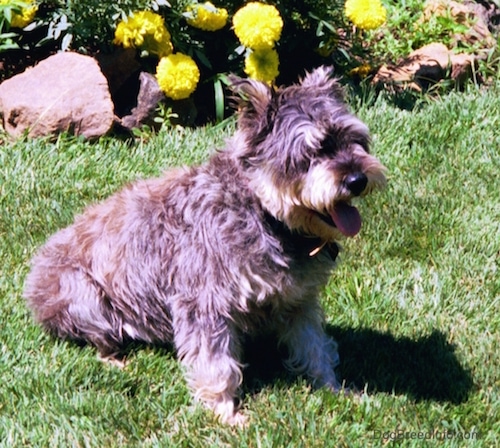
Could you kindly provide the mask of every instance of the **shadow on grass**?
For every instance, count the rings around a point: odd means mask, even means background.
[[[368,393],[381,392],[407,395],[417,401],[428,400],[458,404],[465,401],[474,385],[470,374],[457,360],[453,346],[447,342],[445,335],[437,330],[426,336],[416,339],[401,337],[368,329],[353,329],[328,326],[327,333],[339,342],[339,351],[341,362],[337,376],[348,384],[354,384],[360,391],[367,387]],[[246,347],[246,361],[250,365],[245,371],[245,388],[250,394],[279,380],[289,384],[294,382],[294,378],[287,374],[281,364],[281,359],[284,354],[273,348],[274,344],[269,340],[259,340]]]
[[[325,331],[339,343],[340,364],[336,376],[348,386],[354,385],[358,390],[367,389],[367,393],[394,393],[398,395],[406,395],[417,401],[433,401],[457,404],[466,401],[474,386],[470,372],[460,364],[455,354],[454,346],[448,342],[445,334],[434,329],[431,334],[415,339],[393,335],[369,329],[360,329],[346,328],[328,325]],[[260,337],[245,341],[243,363],[245,363],[243,388],[244,394],[254,394],[269,386],[286,387],[296,383],[297,378],[285,370],[282,360],[286,358],[286,351],[278,349],[276,340],[271,337]],[[145,344],[136,342],[128,344],[124,352],[125,357],[132,357],[136,351],[144,349]],[[169,344],[147,345],[156,352],[173,353],[173,349]]]

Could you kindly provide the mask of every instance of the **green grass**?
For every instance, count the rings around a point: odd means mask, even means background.
[[[231,133],[233,125],[192,130],[170,129],[148,139],[129,142],[110,138],[91,143],[63,136],[55,143],[33,139],[0,146],[0,290],[1,312],[0,339],[0,447],[45,446],[280,447],[385,446],[391,438],[403,437],[398,446],[499,446],[500,308],[500,85],[483,92],[473,89],[421,104],[411,112],[398,109],[382,99],[356,109],[374,132],[373,150],[390,170],[387,190],[360,203],[365,223],[361,235],[345,243],[339,266],[323,295],[329,331],[340,342],[341,376],[369,393],[361,398],[335,396],[324,390],[311,390],[305,381],[288,377],[281,370],[268,372],[265,367],[276,364],[272,352],[261,347],[252,354],[254,365],[247,375],[245,407],[251,423],[244,430],[220,426],[209,413],[192,404],[179,366],[171,352],[155,347],[134,347],[125,371],[100,364],[93,349],[53,339],[34,324],[20,296],[30,257],[49,235],[67,224],[86,204],[103,199],[129,180],[159,174],[165,167],[202,162]],[[422,438],[435,430],[434,440],[415,440],[420,430]]]

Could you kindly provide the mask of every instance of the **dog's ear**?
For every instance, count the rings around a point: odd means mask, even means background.
[[[264,116],[266,112],[272,96],[271,87],[264,83],[254,80],[240,77],[233,75],[228,76],[230,90],[234,93],[233,100],[240,114],[240,118],[242,117],[254,120]]]
[[[308,73],[304,77],[301,82],[301,86],[305,88],[312,88],[316,90],[324,90],[332,92],[340,98],[344,98],[344,93],[342,88],[336,79],[333,77],[334,69],[332,66],[321,66]]]

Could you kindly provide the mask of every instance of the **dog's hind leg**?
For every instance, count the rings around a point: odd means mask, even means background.
[[[121,319],[113,310],[101,287],[81,268],[56,257],[54,252],[45,248],[33,261],[32,269],[27,278],[24,294],[29,306],[33,311],[36,320],[52,333],[59,337],[90,342],[98,348],[102,359],[111,358],[119,352],[122,340],[121,329]]]

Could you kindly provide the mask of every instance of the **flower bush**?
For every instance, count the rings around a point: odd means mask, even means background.
[[[337,64],[335,59],[341,53],[339,29],[349,29],[351,25],[343,12],[344,0],[272,0],[264,2],[254,1],[245,3],[228,0],[207,1],[183,0],[125,0],[119,2],[108,0],[82,0],[78,2],[66,2],[62,0],[40,0],[41,3],[50,5],[48,15],[38,22],[48,27],[47,36],[60,43],[62,48],[89,53],[112,51],[113,47],[135,49],[146,70],[156,72],[158,79],[165,79],[160,84],[167,95],[179,99],[189,93],[220,88],[225,74],[230,72],[254,78],[268,83],[293,81],[306,70],[321,64]],[[166,75],[164,59],[173,54],[186,55],[198,68],[199,76],[189,78],[198,80],[180,94],[174,89],[171,77]],[[0,2],[18,2],[22,0],[0,0]],[[168,73],[176,73],[171,68]]]
[[[11,59],[16,67],[22,65],[24,51],[49,46],[49,54],[59,47],[89,54],[110,54],[118,47],[136,51],[136,58],[144,70],[155,73],[161,88],[173,101],[189,98],[198,106],[221,118],[224,112],[222,91],[227,72],[250,77],[271,84],[293,82],[306,71],[323,64],[334,65],[337,75],[355,83],[371,77],[382,64],[398,61],[418,45],[425,45],[442,36],[454,36],[467,26],[439,16],[433,21],[421,22],[425,1],[407,0],[404,7],[394,0],[268,0],[247,2],[231,0],[82,0],[71,2],[63,0],[0,0],[0,53],[16,49]],[[4,63],[7,70],[0,74],[0,80],[9,75],[9,65]]]
[[[180,51],[173,55],[174,48],[171,35],[165,24],[164,18],[158,14],[150,11],[137,11],[117,23],[113,43],[128,48],[136,48],[146,55],[155,55],[160,58],[156,70],[156,76],[160,87],[168,97],[174,100],[186,99],[195,91],[200,78],[200,69],[192,56],[197,57],[200,63],[210,68],[211,64],[208,58],[204,59],[201,52],[192,51],[200,44],[195,44],[184,53]],[[280,38],[283,27],[283,20],[276,6],[252,1],[236,11],[232,20],[232,29],[246,55],[244,61],[243,72],[251,77],[271,84],[278,76],[279,56],[275,47]],[[203,32],[215,33],[228,25],[228,13],[226,8],[217,7],[211,2],[188,4],[183,14],[187,24]],[[171,23],[174,28],[178,25],[178,21],[172,20]],[[180,50],[184,48],[182,41],[180,41]]]

